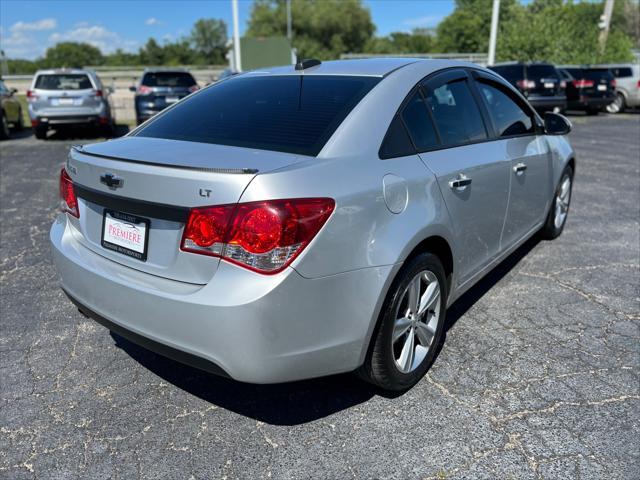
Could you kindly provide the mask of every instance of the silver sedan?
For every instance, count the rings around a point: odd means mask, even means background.
[[[49,234],[62,288],[81,311],[119,334],[177,360],[242,381],[260,383],[281,382],[352,371],[384,389],[405,390],[418,382],[433,362],[443,331],[447,307],[533,234],[556,238],[566,223],[576,156],[565,136],[572,126],[562,115],[547,113],[543,121],[516,90],[494,72],[469,63],[439,60],[375,59],[333,62],[305,61],[293,66],[253,71],[223,80],[185,98],[123,138],[72,149],[60,177],[61,212]]]

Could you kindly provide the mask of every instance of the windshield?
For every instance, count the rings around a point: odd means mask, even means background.
[[[240,76],[229,79],[207,88],[185,100],[150,122],[138,132],[137,136],[171,139],[295,153],[314,156],[318,154],[326,142],[355,105],[379,82],[379,78],[350,76],[315,76],[288,75],[284,76]]]
[[[528,78],[534,80],[538,80],[544,78],[557,78],[558,76],[556,69],[551,65],[530,65],[528,68]]]
[[[197,84],[191,74],[187,72],[147,72],[142,79],[142,85],[153,87],[183,87],[187,88]]]
[[[86,74],[42,74],[37,77],[34,89],[53,90],[79,90],[92,89],[93,87],[89,78]]]

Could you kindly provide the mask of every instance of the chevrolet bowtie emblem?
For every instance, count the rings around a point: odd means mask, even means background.
[[[112,189],[118,188],[123,186],[124,180],[110,173],[106,173],[100,176],[100,182],[106,185]]]

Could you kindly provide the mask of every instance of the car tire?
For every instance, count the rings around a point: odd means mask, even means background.
[[[47,129],[48,128],[39,126],[34,128],[34,133],[36,138],[39,139],[47,139]]]
[[[356,371],[359,377],[385,390],[394,391],[404,391],[414,386],[425,374],[433,362],[442,338],[445,323],[447,290],[445,272],[442,264],[438,257],[430,253],[423,253],[412,258],[405,264],[393,283],[384,302],[376,328],[374,332],[364,364]]]
[[[554,197],[546,220],[544,225],[540,231],[542,238],[549,240],[557,238],[563,231],[569,211],[572,192],[573,180],[573,171],[571,167],[567,165],[561,176],[557,187],[554,193]]]
[[[9,138],[10,136],[10,131],[8,122],[3,110],[0,113],[0,140],[4,140]]]
[[[19,109],[19,114],[17,122],[14,125],[14,130],[18,132],[20,132],[24,130],[24,121],[22,109]]]
[[[613,114],[620,113],[624,112],[626,105],[626,101],[624,96],[621,92],[617,92],[614,101],[606,107],[606,111]]]

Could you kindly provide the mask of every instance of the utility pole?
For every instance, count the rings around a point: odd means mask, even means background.
[[[598,25],[601,31],[600,32],[599,39],[600,53],[603,54],[606,47],[606,43],[610,27],[610,23],[614,5],[614,0],[605,0],[603,13],[600,18],[600,21]]]
[[[238,0],[232,0],[233,27],[233,39],[234,61],[234,67],[237,72],[241,72],[242,70],[241,60],[240,43],[239,29],[238,8]]]
[[[287,37],[290,43],[291,43],[292,39],[292,25],[291,4],[291,0],[287,0],[286,4],[287,22]]]
[[[498,22],[499,18],[500,0],[493,0],[493,4],[491,24],[490,39],[489,45],[488,60],[489,67],[495,63],[495,56],[497,37]]]

